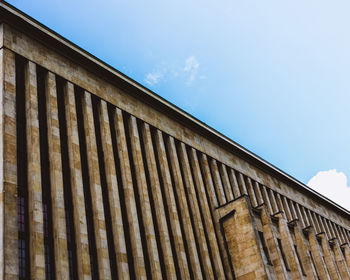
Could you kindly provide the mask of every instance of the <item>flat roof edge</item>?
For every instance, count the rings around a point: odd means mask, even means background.
[[[131,95],[143,101],[161,112],[165,112],[174,119],[193,129],[198,133],[243,159],[262,170],[276,177],[285,183],[295,187],[299,191],[325,204],[346,218],[350,220],[350,211],[347,210],[309,187],[260,157],[196,118],[170,102],[161,97],[157,94],[114,68],[55,32],[6,2],[2,0],[0,0],[0,23],[6,23],[18,29],[22,32],[35,39],[43,44],[52,48],[57,52],[85,68],[89,71],[109,82],[115,84]]]

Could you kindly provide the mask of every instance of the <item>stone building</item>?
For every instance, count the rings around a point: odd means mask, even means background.
[[[350,259],[350,212],[342,208],[201,122],[6,3],[0,2],[0,105],[1,122],[0,261],[0,279],[261,279],[349,279]]]

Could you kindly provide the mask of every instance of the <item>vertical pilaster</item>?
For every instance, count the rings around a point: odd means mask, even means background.
[[[129,231],[131,242],[133,261],[134,265],[135,275],[137,279],[147,279],[146,273],[142,246],[138,219],[135,198],[131,173],[129,157],[127,147],[124,124],[122,112],[120,109],[116,108],[114,112],[114,122],[116,134],[117,145],[118,153],[120,160],[120,165],[123,189],[124,191],[124,197],[126,205],[128,205],[127,210],[127,216],[129,227]]]
[[[283,212],[278,213],[274,216],[278,218],[279,229],[282,245],[286,259],[289,265],[291,270],[291,274],[293,277],[293,279],[304,279],[301,269],[298,264],[297,257],[292,238]]]
[[[333,244],[333,249],[335,261],[342,279],[349,280],[350,278],[349,270],[346,263],[345,259],[338,242],[338,239],[334,239]]]
[[[1,127],[0,144],[0,223],[0,279],[14,279],[18,278],[18,232],[17,209],[17,168],[16,125],[16,94],[15,63],[15,54],[3,48],[0,51],[0,115],[1,119],[0,123]]]
[[[172,184],[169,166],[166,153],[162,132],[156,129],[155,135],[155,139],[161,176],[163,184],[164,192],[170,219],[170,224],[172,233],[174,240],[176,256],[180,273],[180,279],[189,279],[190,277],[189,269],[186,254],[184,247],[184,241],[181,233],[181,229],[179,217],[177,209],[174,191]]]
[[[219,164],[219,168],[221,175],[222,180],[225,192],[227,200],[227,201],[231,201],[234,199],[232,191],[229,180],[226,167],[224,164],[220,163]]]
[[[194,228],[195,234],[198,241],[200,256],[203,264],[204,272],[204,278],[209,279],[213,279],[214,275],[210,258],[206,239],[205,235],[205,231],[201,217],[201,213],[200,212],[194,184],[187,154],[186,147],[184,143],[179,143],[179,157],[182,167],[184,177],[185,187],[189,199],[189,205],[193,216]]]
[[[191,165],[193,169],[193,173],[195,184],[199,200],[199,202],[203,215],[204,221],[207,231],[209,241],[209,245],[211,249],[215,271],[215,275],[216,275],[218,279],[224,279],[225,275],[221,258],[217,240],[215,232],[214,224],[212,219],[210,210],[205,190],[202,176],[200,168],[196,151],[191,147],[190,153],[190,157]]]
[[[159,230],[161,248],[163,255],[165,265],[166,275],[167,279],[176,279],[176,274],[174,261],[173,256],[171,249],[170,238],[166,219],[166,215],[164,205],[157,167],[156,160],[153,148],[151,133],[149,125],[143,122],[142,127],[142,136],[144,144],[147,165],[149,173],[150,183],[154,205],[157,222]]]
[[[111,279],[110,263],[108,249],[106,228],[104,210],[102,206],[103,204],[102,193],[99,169],[99,165],[97,151],[94,123],[91,98],[91,94],[85,91],[82,98],[82,102],[84,121],[84,125],[86,144],[86,149],[90,187],[93,215],[95,240],[96,240],[98,271],[100,279]]]
[[[215,159],[210,159],[210,166],[212,171],[213,181],[214,179],[214,184],[217,194],[220,205],[222,205],[226,203],[226,199],[220,176],[219,171],[217,165],[217,163]]]
[[[214,224],[217,235],[219,247],[223,255],[223,262],[227,277],[229,279],[233,279],[232,263],[229,254],[226,249],[226,245],[222,231],[220,221],[220,217],[215,209],[216,209],[218,205],[211,175],[208,160],[206,154],[201,154],[200,159],[200,164],[202,168],[204,179],[208,194],[208,199],[210,207],[213,213]],[[232,173],[234,171],[231,169]],[[237,186],[238,189],[238,185]]]
[[[129,272],[125,240],[124,231],[120,201],[117,177],[116,174],[115,162],[112,143],[109,118],[107,108],[107,103],[103,100],[101,100],[98,107],[99,109],[99,117],[102,142],[103,155],[108,193],[112,224],[112,229],[115,248],[118,275],[119,279],[129,279]]]
[[[311,260],[312,262],[309,252],[307,241],[303,232],[302,231],[299,220],[296,220],[293,222],[294,226],[294,231],[296,242],[296,246],[297,246],[301,264],[303,267],[306,275],[306,279],[314,279],[316,280],[315,272],[313,270]]]
[[[131,143],[132,154],[135,171],[136,183],[138,190],[140,202],[142,219],[146,237],[147,248],[148,252],[145,252],[149,257],[151,269],[152,279],[161,279],[162,275],[161,274],[160,262],[158,252],[153,220],[152,215],[150,201],[149,197],[145,171],[143,163],[142,155],[139,136],[136,120],[135,116],[130,116],[128,121]]]
[[[335,260],[330,247],[327,237],[325,233],[321,233],[317,235],[319,236],[317,237],[321,238],[321,245],[324,256],[325,262],[332,280],[335,279],[341,279],[336,265]]]
[[[59,128],[58,111],[57,98],[56,83],[54,74],[48,71],[46,78],[46,103],[47,123],[48,143],[48,147],[50,166],[50,177],[52,209],[52,213],[54,242],[56,277],[58,279],[69,279],[67,240],[65,218],[63,180],[61,156],[61,152]]]
[[[316,269],[318,275],[321,280],[326,280],[330,279],[326,265],[324,259],[322,249],[318,242],[314,229],[310,227],[306,229],[306,230],[309,242],[311,252],[311,256],[313,259]]]
[[[72,193],[75,235],[77,255],[77,269],[80,280],[91,279],[91,272],[88,237],[85,205],[83,183],[81,165],[81,160],[79,144],[79,139],[74,90],[73,84],[66,82],[64,89],[64,93],[65,111],[67,131],[67,141],[70,172],[70,181]]]
[[[25,86],[26,112],[27,146],[28,181],[28,205],[29,209],[30,239],[30,263],[31,279],[39,280],[40,279],[45,280],[45,274],[44,241],[43,227],[42,194],[40,155],[39,123],[38,108],[38,100],[36,66],[33,62],[29,61],[26,65],[25,72]]]
[[[169,136],[167,140],[167,144],[173,175],[175,187],[175,191],[179,205],[181,209],[182,222],[186,240],[189,255],[190,263],[192,268],[193,274],[194,279],[203,279],[202,270],[201,272],[200,262],[196,246],[192,224],[191,222],[189,209],[185,192],[178,159],[175,143],[173,137]]]
[[[259,208],[261,211],[261,219],[264,237],[266,241],[266,244],[272,265],[277,279],[288,279],[288,274],[285,266],[282,260],[283,258],[279,247],[277,241],[277,237],[272,227],[272,222],[270,216],[267,211],[265,205],[261,205]]]

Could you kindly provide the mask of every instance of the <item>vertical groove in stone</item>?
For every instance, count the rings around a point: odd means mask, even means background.
[[[109,117],[106,102],[101,100],[99,104],[99,117],[102,142],[102,146],[104,158],[104,162],[107,185],[109,202],[111,217],[111,225],[113,234],[117,267],[118,279],[129,279],[129,272],[126,248],[123,223],[117,177],[116,174],[114,154],[113,151]]]
[[[179,159],[180,163],[181,163],[185,189],[188,199],[188,203],[192,214],[193,220],[193,224],[195,236],[199,246],[199,256],[200,256],[204,272],[204,278],[209,279],[213,279],[214,275],[211,261],[207,242],[205,229],[204,228],[202,216],[199,207],[195,186],[193,179],[186,148],[185,144],[181,142],[178,146],[179,152]]]
[[[101,187],[102,199],[106,229],[107,244],[111,274],[111,279],[116,280],[118,273],[118,268],[117,264],[115,247],[113,235],[112,223],[111,210],[109,196],[107,178],[105,162],[105,157],[103,149],[103,143],[106,139],[102,138],[101,133],[101,125],[103,125],[103,121],[100,120],[100,104],[101,100],[93,95],[91,96],[92,102],[92,107],[94,124],[95,136],[97,151],[99,170]]]
[[[304,218],[301,212],[300,205],[297,203],[293,203],[295,202],[291,201],[291,204],[295,206],[295,211],[298,218],[301,222],[301,224],[303,228],[308,226],[308,224],[306,223]]]
[[[117,109],[113,109],[114,122],[116,135],[117,144],[117,148],[120,160],[120,164],[122,183],[123,187],[125,204],[127,205],[127,216],[129,227],[129,231],[131,243],[133,260],[133,267],[136,279],[146,279],[146,272],[144,258],[144,253],[142,247],[141,238],[136,206],[135,197],[133,188],[133,184],[130,167],[130,163],[126,139],[123,117],[121,109],[115,108]]]
[[[237,175],[237,179],[239,187],[241,191],[241,194],[244,195],[248,195],[248,193],[244,178],[244,175],[242,173],[238,172],[236,173]]]
[[[302,228],[304,228],[304,225],[302,220],[300,220],[298,215],[297,215],[295,207],[293,201],[292,201],[289,199],[287,199],[288,204],[290,207],[291,213],[291,217],[292,215],[293,219],[299,219],[301,224]]]
[[[193,277],[196,279],[203,279],[202,270],[201,272],[200,262],[196,246],[196,242],[194,236],[193,228],[191,222],[190,214],[187,201],[180,169],[179,161],[174,140],[174,138],[168,135],[167,142],[167,147],[169,154],[170,164],[170,168],[171,166],[175,185],[175,192],[179,206],[181,210],[182,222],[188,250],[190,262],[193,273]]]
[[[29,61],[26,66],[25,77],[26,113],[26,118],[27,122],[26,126],[27,132],[27,146],[28,180],[28,198],[30,232],[30,241],[31,279],[45,279],[45,269],[44,246],[42,200],[41,170],[40,163],[40,151],[39,128],[38,103],[37,90],[36,67],[33,62]]]
[[[107,242],[106,228],[104,210],[102,206],[103,202],[99,169],[99,164],[97,152],[95,132],[91,98],[91,94],[85,91],[82,100],[83,114],[86,145],[87,160],[90,183],[91,198],[93,214],[95,239],[96,241],[97,254],[98,272],[100,279],[111,279],[111,275]]]
[[[311,226],[313,225],[309,222],[311,221],[309,220],[304,207],[302,206],[300,206],[301,213],[304,220],[305,225],[307,226]]]
[[[268,194],[267,189],[264,185],[261,185],[261,189],[262,195],[264,199],[264,203],[266,204],[268,211],[270,214],[271,216],[274,212],[273,211],[273,209],[271,205],[270,199]]]
[[[220,218],[215,210],[218,206],[218,202],[216,196],[211,174],[207,157],[205,154],[201,153],[200,156],[200,163],[199,165],[201,172],[206,188],[208,196],[208,199],[211,210],[216,233],[220,250],[220,252],[223,256],[223,260],[227,279],[234,279],[234,275],[231,258],[229,254],[225,245],[225,241],[221,230],[221,226],[219,220]],[[234,171],[231,169],[232,173]]]
[[[212,176],[217,195],[220,205],[222,205],[226,203],[227,202],[225,194],[221,180],[216,160],[211,158],[209,161],[210,163],[210,167],[212,174]]]
[[[46,87],[45,85],[46,101],[47,127],[48,139],[48,150],[50,165],[51,203],[52,201],[52,219],[53,225],[54,245],[55,256],[55,260],[56,276],[57,279],[69,279],[67,242],[64,197],[63,182],[60,139],[58,114],[57,95],[55,77],[53,73],[49,72],[46,76]]]
[[[216,193],[211,174],[207,157],[205,154],[201,154],[201,164],[203,173],[209,196],[210,203],[212,208],[214,209],[218,207],[220,205],[219,204]]]
[[[256,194],[257,200],[258,205],[260,205],[264,203],[264,201],[261,191],[261,189],[258,182],[254,181],[254,189]]]
[[[294,220],[294,217],[292,216],[290,208],[286,197],[284,196],[282,196],[281,200],[282,198],[282,201],[283,207],[286,214],[286,216],[288,220],[289,221]]]
[[[130,116],[128,120],[130,138],[132,154],[135,171],[136,183],[138,190],[142,218],[145,234],[147,246],[147,252],[144,253],[148,255],[150,264],[152,279],[161,279],[162,276],[158,251],[153,220],[152,215],[148,190],[144,166],[143,162],[138,129],[135,116]]]
[[[233,192],[235,199],[236,199],[241,196],[241,194],[237,180],[236,175],[233,169],[231,168],[229,168],[229,177]]]
[[[219,279],[225,279],[225,274],[221,258],[216,234],[208,202],[203,180],[200,168],[196,151],[192,148],[190,148],[190,158],[196,190],[197,191],[199,204],[202,212],[204,222],[207,232],[208,239],[214,266],[215,272],[215,276]]]
[[[247,178],[247,185],[246,183],[247,187],[249,196],[252,206],[255,207],[258,205],[254,190],[253,186],[252,181],[248,176]]]
[[[219,171],[221,175],[222,181],[224,188],[225,193],[227,200],[228,201],[232,201],[234,198],[232,191],[232,190],[229,179],[227,172],[227,168],[226,167],[223,163],[219,163]]]
[[[179,215],[177,208],[176,200],[172,183],[170,168],[167,157],[167,153],[164,142],[162,132],[157,129],[155,133],[155,138],[160,169],[166,201],[168,207],[168,211],[170,218],[171,231],[173,236],[175,245],[176,259],[178,264],[178,268],[180,272],[180,277],[178,278],[185,279],[190,278],[190,268],[189,268],[186,254],[184,241],[183,239]]]
[[[71,176],[70,180],[72,195],[74,218],[74,222],[77,257],[77,269],[80,280],[85,279],[91,279],[90,255],[89,250],[88,232],[87,225],[84,194],[82,172],[81,157],[80,155],[78,125],[77,120],[76,105],[75,101],[74,88],[72,84],[66,81],[64,88],[64,95],[65,111],[67,131],[67,140],[69,164]]]
[[[149,125],[145,123],[142,123],[142,128],[141,128],[147,166],[149,174],[150,185],[155,211],[159,234],[160,244],[162,252],[163,262],[165,263],[166,279],[176,279],[176,274],[174,261],[172,251],[171,244],[164,206],[162,194],[157,167],[155,155],[153,148],[151,133]]]
[[[276,200],[274,191],[272,189],[268,188],[267,191],[270,198],[271,205],[272,207],[273,213],[275,213],[279,212],[278,206]]]
[[[0,182],[0,202],[1,206],[0,213],[0,238],[1,242],[0,273],[0,279],[14,279],[18,277],[19,262],[18,257],[18,226],[17,215],[18,211],[17,198],[17,184],[22,179],[17,180],[17,142],[16,135],[17,131],[16,120],[16,73],[18,73],[16,67],[15,54],[3,48],[0,51],[0,86],[0,111],[1,119],[0,123],[1,127],[0,154],[1,159]],[[27,186],[18,186],[24,188]]]
[[[58,115],[60,131],[60,138],[62,169],[63,181],[64,197],[64,201],[66,224],[67,240],[68,260],[70,279],[78,279],[77,247],[74,223],[74,210],[72,188],[71,181],[72,171],[70,168],[69,163],[68,140],[67,131],[66,108],[64,98],[64,93],[66,82],[61,77],[56,76],[57,99]]]

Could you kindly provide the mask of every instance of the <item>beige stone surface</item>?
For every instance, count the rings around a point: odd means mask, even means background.
[[[40,153],[39,132],[37,83],[36,66],[33,62],[29,61],[26,66],[25,71],[25,88],[26,110],[27,146],[28,183],[28,200],[30,232],[30,248],[31,264],[30,262],[31,279],[40,280],[45,278],[44,238],[43,227],[42,189],[41,178]]]
[[[17,250],[18,244],[17,213],[17,172],[16,127],[16,102],[15,61],[15,57],[13,53],[5,49],[0,49],[0,104],[3,104],[0,108],[0,114],[1,118],[0,151],[1,162],[0,167],[0,221],[1,225],[0,230],[0,279],[16,279],[18,276],[18,254]]]
[[[92,107],[91,94],[85,91],[82,97],[82,104],[84,123],[84,128],[87,154],[88,170],[92,205],[94,226],[97,254],[98,272],[100,279],[104,279],[106,280],[111,279],[111,275],[109,255],[107,243],[107,237],[104,211],[100,176],[99,161],[97,151],[95,131]]]
[[[67,142],[69,158],[69,165],[71,173],[70,181],[71,185],[73,206],[75,235],[77,255],[77,268],[79,280],[86,280],[91,279],[90,254],[89,251],[88,236],[86,216],[81,165],[81,160],[79,144],[78,128],[73,84],[66,82],[64,88],[64,93],[65,109],[67,132]]]
[[[61,156],[61,150],[59,129],[58,110],[56,84],[55,75],[49,71],[46,76],[45,87],[46,103],[48,147],[50,167],[50,184],[51,190],[52,212],[54,243],[55,260],[56,278],[64,280],[69,279],[68,257],[67,244],[65,208],[64,199],[63,180]]]
[[[124,228],[122,216],[116,171],[115,164],[115,160],[113,151],[110,127],[110,122],[107,109],[107,103],[102,99],[98,106],[99,112],[99,117],[101,133],[104,162],[106,177],[110,210],[111,214],[112,225],[111,225],[113,233],[118,274],[119,279],[129,279],[129,270],[127,256],[127,252],[124,233]]]

